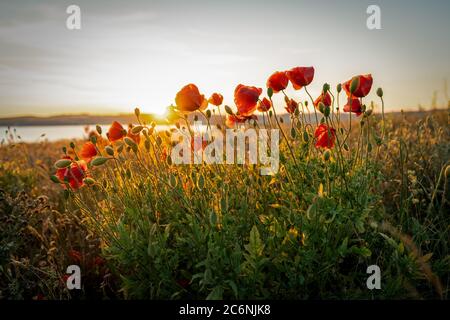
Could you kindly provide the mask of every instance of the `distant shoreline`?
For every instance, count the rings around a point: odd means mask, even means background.
[[[34,126],[51,126],[74,125],[110,125],[114,120],[124,124],[129,123],[136,123],[136,116],[133,114],[105,115],[93,115],[81,114],[79,115],[61,115],[45,117],[31,116],[12,117],[6,118],[0,118],[0,126],[9,127]],[[155,116],[145,114],[141,116],[142,121],[149,123],[153,121],[157,124],[170,124],[164,119],[162,119]],[[444,111],[447,109],[442,109],[415,111],[404,111],[405,114],[420,116],[432,112]],[[218,115],[213,115],[211,119],[211,124],[219,123],[223,123],[223,119]],[[386,112],[386,114],[400,114],[402,111],[393,111],[391,112]],[[198,115],[198,121],[206,122],[202,115]],[[341,112],[341,118],[346,118],[347,114]],[[288,117],[287,114],[280,114],[283,118]],[[192,120],[194,116],[192,114],[188,117]]]

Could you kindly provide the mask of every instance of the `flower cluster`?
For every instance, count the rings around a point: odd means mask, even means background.
[[[258,111],[271,117],[273,111],[277,123],[283,131],[278,121],[272,99],[273,94],[283,92],[285,100],[285,110],[294,118],[299,112],[299,106],[308,106],[307,100],[303,103],[287,96],[285,90],[291,82],[294,91],[304,89],[311,99],[315,113],[321,112],[324,116],[319,123],[316,113],[316,125],[313,131],[314,142],[315,148],[330,149],[335,146],[336,136],[336,128],[332,126],[334,122],[328,119],[334,104],[334,97],[331,93],[329,84],[325,84],[319,96],[314,101],[306,89],[314,79],[315,71],[314,67],[295,67],[286,71],[277,71],[270,75],[266,82],[267,92],[267,97],[261,97],[264,89],[242,84],[237,85],[234,91],[234,100],[236,111],[226,105],[225,109],[227,113],[225,125],[232,128],[237,124],[242,124],[250,120],[257,122],[258,118],[254,112]],[[115,121],[111,125],[106,135],[109,142],[101,152],[97,137],[101,139],[101,128],[97,128],[98,136],[85,143],[77,154],[74,150],[71,155],[66,153],[55,165],[57,169],[56,173],[52,178],[55,182],[60,183],[66,188],[77,190],[85,184],[95,183],[89,173],[90,168],[101,165],[114,157],[113,144],[121,142],[121,148],[126,147],[136,152],[141,142],[141,134],[145,134],[148,141],[148,131],[144,130],[145,126],[137,126],[129,125],[127,130],[120,123]],[[209,104],[219,108],[219,113],[224,100],[222,94],[215,92],[207,99],[195,84],[187,84],[175,96],[175,110],[184,115],[197,111],[203,113],[204,110],[211,117],[211,111],[207,110]],[[358,116],[364,112],[362,98],[368,95],[371,89],[373,81],[371,74],[355,76],[337,87],[338,95],[343,87],[348,99],[343,109],[344,112],[354,113]],[[167,151],[165,147],[159,157],[163,159],[167,159]],[[140,112],[137,108],[135,113],[139,119]],[[196,139],[192,136],[192,146]],[[200,144],[204,149],[204,140]]]

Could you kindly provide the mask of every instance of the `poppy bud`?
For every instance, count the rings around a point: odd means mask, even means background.
[[[303,139],[305,143],[308,143],[309,139],[309,135],[307,131],[304,131],[303,134]]]
[[[270,86],[267,90],[267,94],[269,97],[270,99],[273,95],[273,90]]]
[[[291,136],[294,140],[296,137],[296,131],[294,127],[292,127],[290,132],[291,134]]]
[[[124,141],[128,146],[132,147],[136,146],[136,144],[131,138],[127,137],[126,138],[125,136]]]
[[[365,116],[368,117],[373,113],[373,109],[370,109],[365,112]]]
[[[308,101],[305,101],[305,106],[308,107]]]
[[[383,98],[383,92],[382,88],[378,88],[376,92],[377,96],[381,98],[382,96]]]
[[[96,130],[99,135],[103,134],[102,133],[102,129],[100,125],[96,125]]]
[[[170,165],[168,166],[172,165],[172,159],[170,155],[168,155],[167,157],[167,161],[166,159],[168,165]]]
[[[269,117],[272,118],[273,117],[273,113],[271,109],[269,112]]]
[[[198,116],[196,115],[194,115],[194,121],[198,121]]]
[[[140,110],[137,106],[134,111],[137,118],[139,118],[140,114]]]
[[[234,114],[231,108],[227,105],[225,105],[225,110],[227,114],[232,115]]]
[[[62,182],[58,179],[59,178],[54,175],[53,174],[50,178],[52,182],[56,183],[60,183]]]
[[[210,119],[212,114],[211,115],[211,110],[207,109],[209,110],[206,110],[206,116],[209,120]]]
[[[97,137],[95,136],[91,136],[90,141],[95,145],[97,142]]]
[[[323,86],[323,92],[325,93],[329,91],[330,89],[330,85],[327,83],[326,82]]]
[[[149,140],[145,140],[144,145],[147,151],[150,150],[150,141]]]
[[[54,166],[58,169],[61,169],[66,168],[70,166],[72,162],[72,160],[66,159],[61,159],[56,162]]]
[[[110,158],[102,157],[97,157],[93,159],[91,163],[93,167],[94,166],[100,166],[106,163]]]
[[[342,87],[341,83],[339,83],[336,88],[337,92],[340,93],[342,89]]]
[[[325,117],[329,117],[330,113],[330,108],[329,106],[325,106],[324,111],[324,115]]]
[[[140,125],[136,126],[131,129],[131,133],[134,135],[136,135],[140,133],[143,129],[144,127]]]
[[[326,161],[328,161],[331,157],[331,151],[327,149],[327,151],[326,149],[323,155],[323,159]]]
[[[318,108],[321,113],[324,113],[325,111],[325,105],[321,102],[319,102]]]
[[[355,92],[359,85],[359,77],[354,77],[351,82],[350,89],[350,93],[353,94]]]
[[[106,146],[105,149],[106,153],[111,156],[114,156],[114,149],[110,146]]]
[[[159,135],[156,139],[156,142],[158,146],[162,144],[162,139]]]
[[[65,147],[63,147],[62,150],[65,155],[67,152],[67,148]]]
[[[75,145],[74,142],[70,142],[70,148],[75,149]]]
[[[96,183],[94,179],[89,177],[88,177],[83,180],[85,184],[92,186],[93,185]]]

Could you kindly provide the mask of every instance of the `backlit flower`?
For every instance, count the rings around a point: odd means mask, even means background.
[[[119,140],[121,140],[127,133],[127,131],[123,128],[121,124],[116,121],[114,121],[108,131],[107,134],[108,139],[112,142]]]
[[[288,78],[291,82],[294,88],[294,89],[299,90],[303,87],[309,85],[312,81],[314,77],[314,67],[296,67],[286,72],[286,74]]]
[[[81,158],[88,162],[94,157],[97,155],[97,150],[95,146],[92,142],[86,142],[83,146],[79,154]]]
[[[334,128],[330,127],[325,124],[320,124],[316,129],[314,134],[316,139],[316,143],[315,144],[316,148],[332,148],[334,145],[336,136]]]
[[[220,106],[222,104],[223,100],[223,96],[221,94],[217,93],[213,93],[209,99],[209,103],[216,106]]]
[[[367,74],[365,75],[359,75],[355,77],[354,77],[343,84],[343,87],[348,97],[353,96],[351,97],[356,97],[361,98],[367,96],[371,89],[373,81],[371,74]],[[350,87],[352,82],[354,78],[358,78],[358,84],[355,91],[351,95],[350,91]]]
[[[227,127],[231,128],[235,126],[235,124],[240,123],[244,123],[249,120],[257,120],[257,118],[255,115],[247,116],[243,116],[232,114],[234,115],[228,115],[226,121],[226,123]]]
[[[251,86],[247,86],[240,84],[236,87],[234,94],[234,100],[237,107],[238,111],[241,116],[249,116],[253,114],[257,107],[257,103],[262,92],[262,89]]]
[[[358,116],[362,114],[362,106],[359,98],[348,98],[347,104],[344,106],[343,111],[346,112],[350,112],[354,113]]]
[[[141,140],[140,133],[134,134],[132,132],[133,127],[134,126],[130,125],[127,133],[127,137],[132,139],[138,146],[140,142]]]
[[[285,72],[276,72],[271,75],[267,81],[267,87],[273,89],[273,92],[277,93],[278,92],[285,89],[287,87],[289,80],[287,77]]]
[[[265,112],[268,111],[271,107],[271,103],[269,99],[266,98],[262,98],[264,99],[258,102],[257,110],[261,112]]]
[[[314,106],[317,108],[320,102],[321,102],[326,106],[328,107],[331,106],[332,100],[330,94],[327,92],[324,96],[323,92],[314,102]]]
[[[294,114],[294,113],[298,107],[298,103],[295,100],[286,98],[285,100],[286,104],[286,108],[285,106],[286,111],[290,114]]]
[[[209,102],[205,99],[204,95],[200,94],[199,90],[196,85],[192,84],[188,84],[181,89],[177,94],[175,99],[176,105],[180,111],[184,113],[188,113],[193,112],[197,110],[205,110]]]
[[[83,179],[87,177],[87,165],[85,161],[81,160],[82,161],[73,162],[70,166],[66,168],[58,169],[55,175],[63,184],[68,183],[70,187],[75,191],[84,185]],[[65,157],[69,159],[71,157]]]

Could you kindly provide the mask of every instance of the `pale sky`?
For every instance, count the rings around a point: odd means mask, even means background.
[[[224,95],[226,103],[233,104],[233,90],[238,83],[264,87],[267,79],[272,72],[299,66],[315,66],[316,75],[310,90],[315,97],[325,81],[333,86],[358,74],[373,73],[374,89],[368,100],[376,99],[374,92],[377,87],[383,86],[388,109],[417,109],[418,104],[429,107],[434,90],[438,91],[438,105],[446,106],[444,79],[450,79],[450,1],[379,0],[251,1],[244,0],[176,1],[54,0],[0,1],[0,116],[41,115],[90,112],[95,113],[132,112],[137,105],[145,112],[160,112],[173,103],[176,92],[185,84],[195,83],[206,96],[217,91]],[[72,4],[80,5],[82,30],[69,31],[66,27],[66,8]],[[373,3],[381,7],[381,30],[370,30],[366,27],[367,7]],[[304,91],[296,92],[290,87],[286,92],[296,98],[306,99]]]

